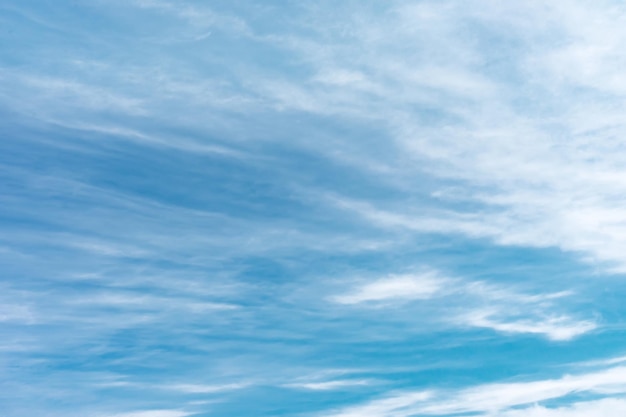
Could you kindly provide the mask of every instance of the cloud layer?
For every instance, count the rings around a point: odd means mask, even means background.
[[[10,1],[0,7],[0,185],[0,408],[6,417],[57,416],[132,417],[337,415],[367,417],[445,415],[572,417],[623,413],[626,379],[621,359],[623,354],[626,233],[626,126],[623,122],[626,7],[617,1],[419,1],[271,2],[255,5],[240,1],[134,0],[65,5],[35,0]]]

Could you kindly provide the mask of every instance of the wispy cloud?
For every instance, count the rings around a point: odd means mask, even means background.
[[[512,410],[500,414],[504,417],[582,417],[596,415],[610,417],[618,417],[623,415],[626,411],[626,401],[618,398],[609,398],[595,401],[577,402],[569,406],[551,407],[533,406],[518,410]]]
[[[570,416],[607,414],[623,409],[626,381],[621,358],[597,363],[595,354],[616,355],[622,335],[626,232],[625,82],[623,78],[626,8],[617,1],[489,2],[474,0],[359,2],[213,2],[209,5],[186,0],[132,0],[63,5],[14,1],[0,6],[0,22],[6,42],[0,44],[0,334],[4,377],[0,379],[0,407],[8,417],[104,415],[101,410],[122,410],[118,417],[177,417],[207,414],[206,396],[215,415],[308,415],[323,407],[343,417],[434,415]],[[602,369],[559,378],[550,373],[567,357]],[[319,370],[359,368],[359,372],[326,374]],[[525,361],[514,359],[521,352],[534,352]]]
[[[286,387],[298,389],[317,391],[323,391],[347,389],[353,388],[361,386],[370,385],[372,382],[368,380],[362,380],[347,379],[343,380],[333,380],[327,381],[307,382],[303,382],[293,383],[285,385]]]
[[[208,29],[214,29],[237,33],[241,35],[251,35],[251,30],[243,19],[233,16],[226,15],[218,13],[205,6],[201,7],[184,3],[161,0],[133,0],[130,4],[140,8],[151,10],[155,10],[168,15],[178,17],[194,27],[204,31],[195,36],[192,40],[200,40],[205,37],[209,36],[210,32],[207,32]]]
[[[550,416],[573,411],[577,409],[602,409],[603,404],[612,403],[617,400],[606,399],[601,402],[595,401],[577,403],[573,406],[560,408],[552,411],[533,405],[548,400],[562,398],[575,393],[580,394],[613,395],[626,393],[626,368],[616,367],[596,372],[576,375],[567,375],[561,378],[522,382],[481,385],[455,391],[441,391],[401,393],[326,415],[346,417],[359,415],[365,417],[383,416],[406,417],[414,415],[446,415],[473,414],[485,416],[494,414],[512,416],[533,414]],[[623,405],[620,399],[617,405]]]
[[[384,19],[378,22],[367,8],[349,15],[353,36],[344,36],[323,25],[318,29],[330,43],[292,42],[295,50],[307,58],[317,74],[312,79],[327,82],[333,89],[308,88],[299,83],[269,81],[263,95],[273,95],[282,107],[323,114],[330,112],[357,116],[385,128],[401,151],[395,155],[401,167],[394,175],[419,179],[424,171],[441,179],[457,181],[467,205],[458,200],[453,210],[425,215],[417,209],[407,209],[405,201],[385,205],[387,209],[367,204],[351,207],[368,219],[389,227],[406,226],[417,232],[459,233],[490,238],[498,244],[540,247],[552,246],[583,255],[584,260],[620,270],[623,265],[625,219],[622,212],[624,189],[621,149],[624,126],[618,117],[623,97],[617,74],[625,56],[615,45],[623,36],[624,9],[609,2],[592,5],[556,1],[549,8],[539,4],[462,7],[455,2],[410,4],[395,2]],[[466,23],[490,28],[488,32],[471,40],[462,33]],[[517,41],[515,49],[488,47],[498,39]],[[439,116],[429,119],[413,107],[430,109]],[[399,45],[411,44],[413,53]],[[419,169],[411,169],[411,161],[418,164]],[[455,204],[454,197],[441,202]],[[367,54],[353,53],[365,49]]]
[[[385,278],[369,282],[358,288],[351,293],[340,295],[333,297],[331,300],[341,304],[357,304],[365,302],[383,302],[391,300],[412,300],[427,299],[435,296],[441,288],[445,284],[442,279],[436,277],[434,272],[419,274],[393,275]]]
[[[459,322],[465,325],[481,328],[486,328],[505,333],[534,334],[543,335],[552,340],[559,341],[563,341],[570,340],[597,328],[598,325],[594,322],[589,320],[584,320],[580,321],[568,316],[546,317],[534,316],[518,318],[512,317],[508,317],[501,311],[479,310],[471,311],[459,319]]]
[[[176,384],[163,387],[163,388],[189,394],[212,394],[242,389],[247,387],[251,384],[243,383],[236,383],[232,384],[214,385],[192,384]]]
[[[570,292],[528,294],[517,290],[513,287],[484,282],[445,277],[442,273],[432,270],[419,274],[391,275],[381,279],[374,279],[358,285],[347,293],[329,297],[331,302],[356,307],[373,306],[379,308],[392,307],[411,311],[411,303],[420,305],[431,313],[424,315],[432,319],[421,317],[423,322],[434,321],[446,325],[489,329],[506,334],[530,334],[539,335],[555,341],[567,341],[596,329],[598,325],[594,319],[581,320],[560,311],[563,299],[575,295]]]
[[[142,411],[137,411],[110,415],[105,417],[185,417],[191,415],[191,413],[177,410],[146,410]]]

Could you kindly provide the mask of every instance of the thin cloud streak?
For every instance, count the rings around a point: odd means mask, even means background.
[[[399,274],[362,282],[346,293],[329,297],[330,302],[349,307],[363,309],[403,309],[408,312],[412,305],[421,305],[430,312],[418,320],[425,323],[430,321],[442,325],[464,328],[484,328],[506,334],[518,334],[539,335],[553,341],[568,341],[592,331],[599,327],[595,320],[580,320],[565,314],[560,306],[567,298],[576,295],[569,291],[554,293],[527,294],[517,291],[513,288],[482,281],[474,281],[446,277],[443,273],[430,269],[429,271],[416,274]]]
[[[349,389],[362,386],[370,385],[372,382],[368,380],[330,380],[332,381],[312,382],[301,382],[289,384],[285,385],[286,387],[298,389],[317,391],[323,391],[338,390]]]
[[[176,410],[146,410],[144,411],[137,411],[118,414],[108,415],[102,417],[184,417],[192,415],[192,413]]]
[[[487,384],[449,392],[441,391],[401,393],[335,412],[324,414],[334,417],[348,417],[359,415],[363,417],[407,417],[415,415],[446,415],[472,414],[486,416],[496,414],[518,416],[521,410],[517,411],[510,409],[531,405],[529,410],[538,409],[532,405],[548,400],[562,398],[575,393],[586,393],[600,395],[617,395],[626,393],[626,368],[615,367],[591,373],[575,375],[567,375],[561,378],[514,383]],[[599,404],[593,401],[586,403],[578,403],[573,407],[594,408]]]
[[[445,283],[442,279],[437,279],[432,272],[423,274],[409,275],[392,275],[386,278],[367,283],[352,293],[335,296],[330,300],[342,304],[357,304],[365,302],[382,302],[392,300],[412,300],[427,299],[431,298],[437,294]]]

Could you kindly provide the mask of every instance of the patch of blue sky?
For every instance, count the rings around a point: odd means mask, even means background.
[[[266,3],[147,0],[70,3],[32,0],[0,4],[0,308],[0,414],[12,417],[39,415],[104,417],[263,416],[409,417],[417,415],[535,417],[621,416],[626,408],[626,372],[623,367],[625,239],[623,85],[624,6],[612,1],[499,4],[495,2],[421,1],[314,3],[275,1]]]

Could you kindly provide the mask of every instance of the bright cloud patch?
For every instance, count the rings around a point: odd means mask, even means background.
[[[406,275],[394,275],[363,285],[351,293],[334,297],[333,301],[343,304],[355,304],[375,301],[428,299],[435,295],[441,288],[443,283],[433,274],[429,274],[415,275],[410,274]]]
[[[334,381],[310,382],[295,383],[287,385],[287,386],[292,388],[319,391],[343,389],[347,389],[361,386],[370,384],[370,382],[366,380],[332,380]]]
[[[566,316],[552,317],[535,317],[518,319],[512,318],[498,318],[496,313],[481,310],[472,312],[460,320],[470,326],[489,328],[498,331],[508,333],[524,333],[544,335],[550,339],[555,340],[569,340],[595,329],[597,326],[594,322],[588,321],[576,321],[571,318]]]

